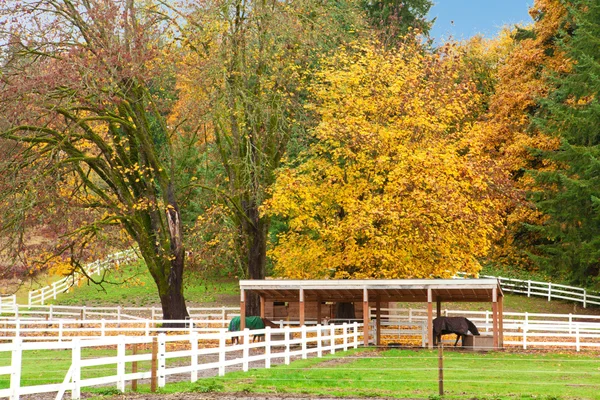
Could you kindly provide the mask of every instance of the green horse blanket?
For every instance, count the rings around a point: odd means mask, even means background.
[[[264,329],[265,325],[261,317],[255,316],[245,317],[246,326],[247,329],[253,330]],[[228,329],[231,332],[235,332],[240,330],[240,317],[236,315],[230,322]]]

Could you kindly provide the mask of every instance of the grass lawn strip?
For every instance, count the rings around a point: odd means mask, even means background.
[[[437,395],[438,383],[437,352],[425,350],[390,350],[374,353],[368,350],[350,351],[321,359],[299,360],[288,366],[276,366],[269,370],[260,369],[252,370],[247,373],[232,372],[221,378],[206,378],[195,384],[181,383],[167,387],[167,391],[210,391],[272,393],[296,393],[316,395],[354,396],[415,397],[426,398]],[[542,399],[597,399],[600,388],[600,359],[596,356],[561,353],[513,353],[497,352],[481,353],[446,351],[444,355],[444,376],[445,398]],[[332,365],[332,359],[344,358],[342,363]]]

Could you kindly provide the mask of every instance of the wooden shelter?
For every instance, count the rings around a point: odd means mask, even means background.
[[[322,302],[363,302],[364,344],[368,346],[369,336],[368,332],[370,319],[369,302],[374,302],[376,310],[377,335],[375,339],[376,345],[380,345],[381,302],[420,302],[427,303],[428,315],[428,342],[430,349],[433,345],[433,333],[432,326],[434,301],[436,305],[436,315],[440,316],[442,302],[491,302],[493,319],[493,343],[495,349],[503,347],[503,294],[498,281],[494,279],[406,279],[402,280],[240,280],[240,304],[242,329],[244,330],[246,294],[251,291],[259,295],[261,300],[261,317],[264,317],[265,301],[290,302],[299,302],[299,323],[304,326],[305,318],[305,302],[316,302],[318,311]],[[320,318],[320,310],[316,313]]]

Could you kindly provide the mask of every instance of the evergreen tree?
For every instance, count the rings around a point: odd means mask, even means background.
[[[547,217],[542,225],[529,227],[547,237],[547,243],[539,246],[540,255],[532,256],[537,263],[552,273],[561,275],[579,284],[599,284],[600,260],[600,103],[597,95],[600,90],[600,2],[596,0],[583,0],[576,3],[571,11],[573,18],[574,35],[563,40],[562,44],[574,65],[569,73],[554,78],[554,89],[545,101],[534,123],[547,133],[557,135],[561,140],[561,147],[554,151],[539,151],[540,155],[555,166],[551,171],[533,173],[540,190],[531,195],[538,207]]]

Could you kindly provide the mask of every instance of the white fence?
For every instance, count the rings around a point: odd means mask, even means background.
[[[131,320],[162,319],[162,309],[159,307],[124,307],[120,306],[112,307],[63,306],[59,305],[44,305],[32,306],[9,304],[10,305],[0,306],[1,319],[39,319],[54,320],[58,319],[73,320],[102,319]],[[239,307],[188,307],[187,310],[191,319],[200,319],[219,318],[224,320],[239,315]]]
[[[504,344],[510,346],[518,346],[524,349],[545,347],[556,348],[574,348],[577,352],[583,348],[600,349],[600,316],[588,315],[503,312],[503,324]],[[382,333],[395,335],[389,330],[389,326],[401,329],[402,325],[413,327],[412,334],[422,341],[423,335],[427,334],[427,327],[425,323],[427,319],[427,310],[421,309],[399,309],[392,308],[380,310],[386,314],[381,315],[383,327]],[[476,325],[482,334],[491,333],[493,328],[492,313],[488,311],[441,310],[443,316],[466,316]],[[416,329],[418,323],[422,324],[422,330]],[[399,335],[404,335],[408,332],[399,332]]]
[[[9,307],[14,307],[17,303],[16,299],[16,295],[11,295],[9,296],[0,296],[0,311],[2,308]]]
[[[577,302],[582,304],[585,309],[589,304],[596,305],[600,305],[600,293],[587,290],[583,288],[558,284],[528,280],[524,280],[486,275],[480,275],[480,278],[485,278],[498,279],[503,291],[527,295],[528,297],[535,296],[547,298],[547,300],[558,299]],[[460,274],[454,278],[462,278],[465,274]]]
[[[73,275],[69,276],[55,282],[51,285],[29,292],[28,297],[28,305],[44,305],[45,301],[51,298],[55,299],[58,294],[68,291],[71,287],[76,285],[86,278],[84,274],[77,272]],[[102,274],[104,270],[113,266],[133,261],[139,258],[134,250],[128,250],[109,255],[103,260],[98,260],[85,266],[86,273],[90,276],[97,274]]]
[[[197,381],[199,371],[214,370],[214,375],[223,376],[228,369],[234,368],[248,371],[251,365],[269,368],[274,360],[288,364],[293,357],[306,359],[310,355],[321,357],[325,354],[357,347],[360,342],[360,323],[351,324],[292,328],[287,326],[282,329],[245,330],[241,332],[227,332],[223,329],[214,333],[193,333],[186,335],[170,335],[160,334],[154,337],[133,337],[119,336],[94,340],[82,340],[78,338],[68,342],[25,342],[21,339],[15,339],[10,343],[0,344],[0,353],[11,354],[0,358],[10,360],[9,365],[0,366],[0,375],[10,375],[10,387],[0,389],[0,397],[8,397],[12,400],[18,400],[21,395],[56,392],[58,400],[67,391],[71,391],[71,399],[80,399],[81,388],[100,385],[115,385],[118,390],[124,391],[128,382],[140,379],[149,379],[159,387],[165,387],[168,376],[187,374],[191,382]],[[70,352],[71,365],[61,381],[34,385],[21,385],[28,381],[28,376],[22,367],[24,359],[36,357],[35,350],[61,350]],[[242,344],[228,345],[228,341],[235,336],[243,336]],[[265,341],[255,343],[251,341],[251,335],[265,335]],[[102,354],[92,353],[88,349],[103,349]],[[137,353],[137,346],[145,348],[146,352]],[[147,352],[147,348],[153,348],[152,352]],[[136,345],[136,350],[131,349],[132,345]]]

